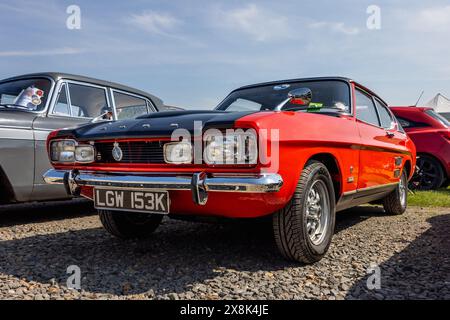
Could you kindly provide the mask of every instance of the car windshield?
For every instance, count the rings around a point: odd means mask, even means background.
[[[277,106],[288,98],[288,93],[296,89],[309,89],[312,94],[311,102],[307,105],[300,105],[289,102],[282,107],[282,110],[293,110],[311,112],[334,112],[338,111],[350,113],[350,87],[346,82],[337,80],[316,80],[318,81],[290,82],[274,85],[268,85],[238,90],[232,93],[216,108],[217,110],[238,111],[255,111],[274,110]]]
[[[45,108],[51,85],[51,81],[43,78],[36,78],[32,79],[26,79],[11,81],[0,83],[0,105],[9,108],[17,108],[22,110],[37,111],[41,111]]]
[[[425,113],[432,117],[436,120],[437,120],[445,126],[448,127],[450,127],[450,123],[446,118],[441,115],[437,113],[433,110],[429,110],[425,111]]]

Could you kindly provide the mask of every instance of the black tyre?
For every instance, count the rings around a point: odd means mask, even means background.
[[[411,181],[410,184],[411,189],[427,191],[428,190],[434,190],[439,188],[443,185],[446,180],[446,176],[444,171],[439,161],[432,156],[424,155],[420,155],[417,160],[417,165],[418,169]]]
[[[122,239],[147,238],[157,229],[163,219],[163,215],[141,214],[143,213],[124,212],[104,210],[98,210],[99,217],[104,228],[111,234]]]
[[[306,165],[301,175],[295,192],[290,202],[281,210],[274,214],[273,219],[273,225],[275,240],[280,251],[287,259],[308,264],[318,261],[325,255],[329,247],[334,233],[335,219],[335,194],[331,176],[325,165],[316,161],[310,161]]]
[[[403,170],[400,181],[398,185],[394,191],[393,191],[383,199],[383,206],[386,213],[393,215],[400,215],[404,213],[407,208],[408,186],[408,182],[407,171]]]

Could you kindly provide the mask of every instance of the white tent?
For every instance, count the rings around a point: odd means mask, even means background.
[[[431,107],[437,112],[441,114],[448,119],[450,119],[450,100],[446,97],[439,93],[431,100],[427,103],[426,102],[426,106]]]

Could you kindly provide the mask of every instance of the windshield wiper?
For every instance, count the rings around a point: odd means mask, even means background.
[[[298,106],[300,107],[292,107],[281,109],[281,111],[293,111],[302,110],[306,110],[308,109],[303,106],[303,107]]]

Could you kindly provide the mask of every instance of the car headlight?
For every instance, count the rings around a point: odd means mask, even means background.
[[[252,130],[242,131],[242,130],[224,134],[218,131],[210,133],[206,132],[204,136],[205,145],[204,156],[204,161],[208,164],[256,164],[258,155],[256,131]]]
[[[94,162],[95,154],[95,150],[93,146],[87,145],[80,145],[75,148],[75,161],[81,163],[90,163]]]
[[[69,163],[90,163],[94,162],[95,158],[95,150],[93,146],[87,145],[79,145],[75,140],[71,140],[60,140],[54,141],[50,143],[50,158],[52,162]]]
[[[166,163],[175,164],[188,164],[192,163],[193,159],[193,153],[192,144],[189,142],[182,141],[180,142],[166,143],[164,146],[164,158]]]

